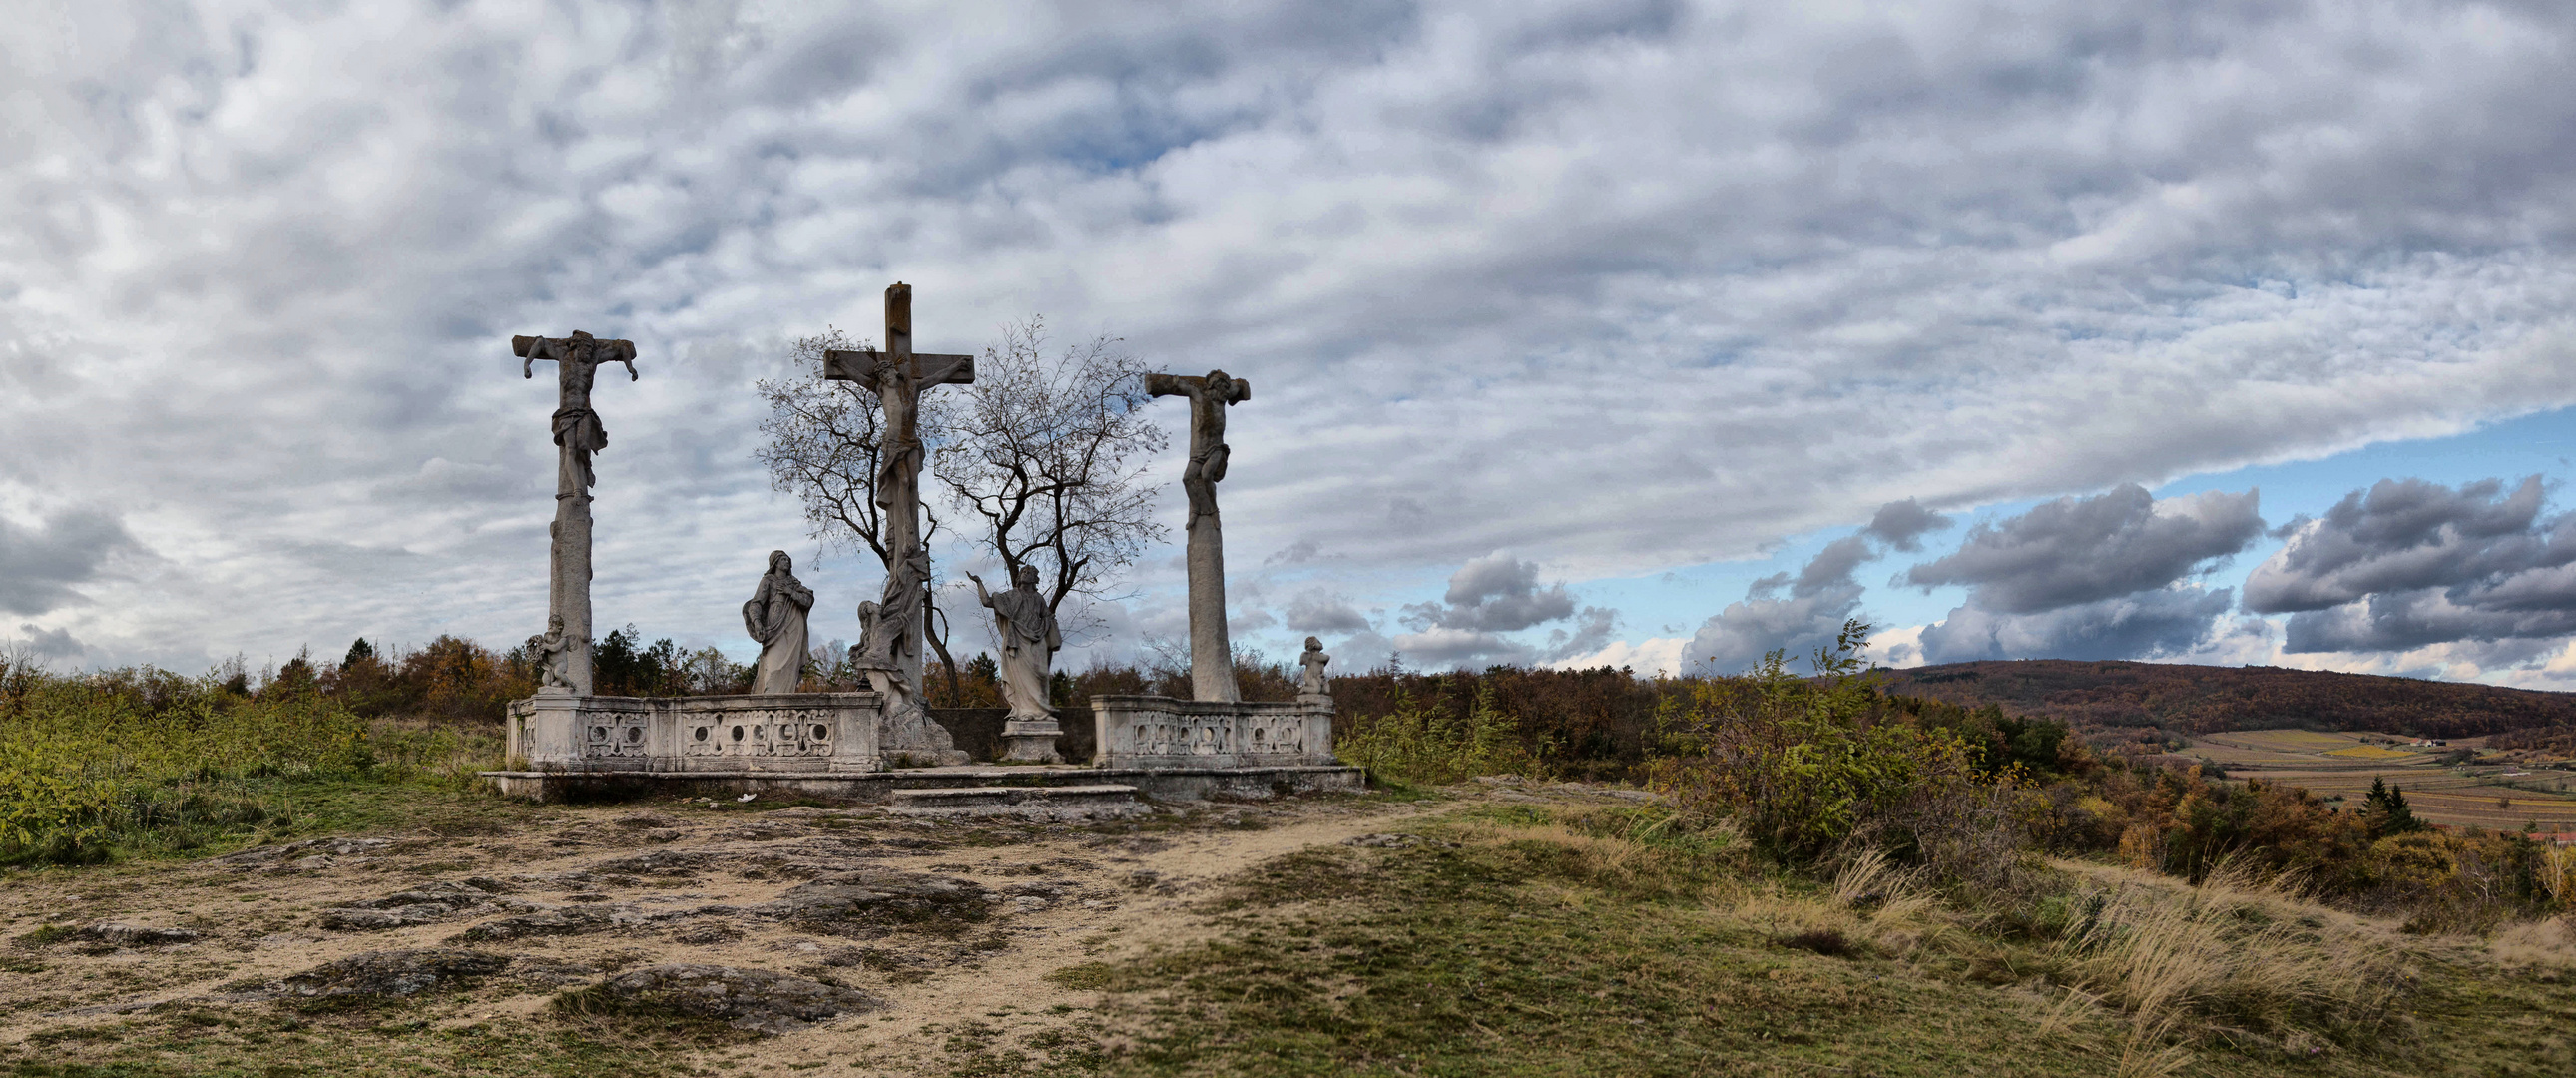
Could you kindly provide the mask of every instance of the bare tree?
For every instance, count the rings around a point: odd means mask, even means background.
[[[802,504],[812,537],[847,550],[868,549],[882,565],[889,561],[883,510],[875,496],[886,439],[882,412],[872,393],[855,382],[830,381],[823,376],[825,353],[834,350],[864,350],[870,345],[828,326],[824,333],[796,339],[789,348],[790,360],[801,372],[790,377],[757,382],[772,411],[760,427],[767,440],[755,455],[769,470],[773,489],[796,495]],[[936,600],[937,587],[925,580],[926,641],[949,671],[952,693],[957,690],[955,667],[946,645],[946,615]],[[952,435],[945,410],[935,398],[923,398],[918,417],[920,435],[926,446],[939,447]],[[941,525],[937,514],[924,504],[924,550]]]
[[[1099,628],[1088,601],[1109,598],[1119,572],[1168,531],[1152,519],[1153,488],[1140,480],[1146,465],[1168,443],[1163,429],[1141,417],[1143,368],[1106,336],[1048,355],[1043,319],[1034,317],[1004,330],[1003,341],[984,352],[977,376],[947,414],[949,441],[931,465],[959,508],[980,527],[980,542],[1000,558],[1009,573],[1031,563],[1052,579],[1043,592],[1068,638]],[[1069,612],[1062,608],[1075,595],[1084,600]]]

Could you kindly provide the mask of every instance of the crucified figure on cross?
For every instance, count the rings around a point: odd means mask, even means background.
[[[1240,687],[1233,671],[1225,614],[1221,529],[1215,485],[1225,477],[1231,449],[1225,442],[1227,407],[1251,398],[1250,383],[1215,369],[1203,377],[1148,374],[1144,386],[1151,396],[1185,396],[1191,404],[1190,458],[1181,479],[1190,505],[1186,550],[1193,698],[1202,701],[1239,701]]]
[[[562,683],[578,695],[590,695],[594,688],[591,646],[591,541],[590,488],[596,483],[590,455],[607,447],[607,435],[589,400],[598,365],[624,363],[634,382],[636,349],[631,340],[601,340],[578,330],[567,338],[513,336],[513,353],[523,359],[523,378],[533,379],[533,363],[541,359],[558,362],[559,405],[552,418],[553,441],[558,447],[557,513],[550,530],[549,632],[561,634],[559,663]]]
[[[873,501],[884,512],[883,541],[887,578],[883,605],[867,638],[871,661],[882,664],[869,676],[880,692],[888,696],[890,750],[918,750],[942,756],[956,752],[948,735],[928,718],[917,697],[923,669],[922,643],[927,626],[922,592],[929,584],[930,564],[921,529],[919,480],[925,454],[919,427],[920,393],[938,385],[962,385],[974,382],[974,356],[915,353],[912,348],[911,288],[899,281],[885,292],[886,337],[884,349],[832,350],[825,354],[826,379],[858,382],[878,398],[885,420]]]
[[[541,359],[558,362],[559,406],[552,419],[555,444],[563,448],[557,498],[583,495],[596,483],[589,456],[607,447],[607,438],[602,423],[589,404],[597,366],[612,362],[625,364],[632,382],[641,379],[634,368],[635,346],[630,340],[599,340],[587,332],[575,331],[570,338],[512,337],[514,353],[523,358],[523,378],[533,379],[533,363]]]

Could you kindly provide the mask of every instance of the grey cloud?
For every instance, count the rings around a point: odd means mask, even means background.
[[[0,517],[0,610],[27,615],[41,614],[83,600],[72,586],[90,582],[98,576],[108,556],[136,544],[117,516],[91,509],[63,509],[29,528]]]
[[[1614,608],[1585,607],[1576,616],[1575,627],[1550,630],[1543,661],[1554,663],[1596,653],[1609,645],[1616,637],[1620,613]]]
[[[17,168],[0,169],[0,280],[48,301],[0,305],[0,380],[41,391],[0,397],[0,484],[155,508],[147,543],[174,556],[166,580],[101,584],[104,639],[281,652],[367,624],[419,640],[446,630],[512,640],[543,619],[547,385],[519,382],[501,335],[582,328],[638,340],[647,381],[602,385],[601,620],[723,629],[740,584],[706,567],[803,533],[748,458],[759,410],[722,349],[838,324],[873,336],[880,287],[910,279],[924,346],[970,352],[993,324],[1035,310],[1117,332],[1158,365],[1203,370],[1211,353],[1264,389],[1235,419],[1225,524],[1241,552],[1312,539],[1366,571],[1406,575],[1499,549],[1537,550],[1587,576],[1707,561],[1871,512],[1894,485],[1932,505],[1984,504],[2288,457],[2576,402],[2562,299],[2576,283],[2576,98],[2558,91],[2576,20],[2565,6],[2407,7],[2355,20],[2331,6],[2024,4],[2003,36],[1966,0],[1817,16],[1790,5],[1751,21],[1677,5],[1228,4],[1185,10],[954,4],[896,15],[868,5],[612,7],[573,1],[515,12],[468,5],[424,23],[394,5],[356,5],[335,20],[243,23],[211,8],[100,9],[81,50],[0,38],[0,96]],[[279,538],[318,536],[421,555],[358,578],[305,573]],[[422,490],[397,514],[349,495],[404,483],[435,456],[494,469],[491,492]],[[1178,593],[1177,558],[1141,565],[1142,607]],[[505,476],[541,485],[521,505]]]
[[[1474,668],[1496,665],[1532,665],[1539,661],[1541,653],[1538,649],[1497,632],[1434,626],[1416,632],[1399,635],[1392,640],[1393,647],[1412,669]]]
[[[1842,625],[1858,611],[1863,589],[1852,577],[1857,567],[1874,555],[1866,538],[1854,535],[1827,544],[1793,577],[1781,573],[1755,582],[1745,600],[1731,604],[1699,626],[1682,658],[1717,674],[1733,674],[1752,668],[1772,649],[1785,649],[1793,659],[1831,642]]]
[[[2319,520],[2294,522],[2286,546],[2248,575],[2246,608],[2266,613],[2317,611],[2383,592],[2453,587],[2576,561],[2576,538],[2565,519],[2536,527],[2545,495],[2542,479],[2535,474],[2508,492],[2498,479],[2467,483],[2456,489],[2414,478],[2381,480],[2366,491],[2351,491]]]
[[[1333,657],[1333,663],[1328,669],[1329,675],[1362,673],[1386,665],[1390,657],[1398,653],[1392,640],[1374,631],[1361,631],[1342,638],[1327,650]]]
[[[2092,498],[2061,498],[1997,525],[1982,522],[1971,529],[1958,552],[1909,568],[1903,580],[1913,586],[1965,585],[1972,590],[1972,606],[2000,614],[2032,614],[2164,587],[2196,572],[2205,563],[2241,552],[2263,534],[2256,490],[2234,495],[2210,492],[2158,501],[2136,484],[2127,484]]]
[[[1951,518],[1922,507],[1916,499],[1909,498],[1902,501],[1887,503],[1879,508],[1863,533],[1884,543],[1891,550],[1910,553],[1921,551],[1920,538],[1926,534],[1946,529],[1953,524]]]
[[[1539,564],[1516,559],[1508,552],[1497,552],[1469,561],[1453,574],[1441,604],[1412,604],[1405,607],[1407,622],[1420,630],[1431,627],[1488,632],[1511,632],[1575,615],[1577,602],[1562,583],[1542,588],[1538,585]]]
[[[1317,589],[1309,589],[1294,596],[1283,612],[1284,622],[1289,629],[1307,633],[1358,632],[1371,628],[1368,618],[1353,606],[1347,597]]]
[[[2538,475],[2509,488],[2494,478],[2451,487],[2417,479],[2381,480],[2366,491],[2353,491],[2317,520],[2299,522],[2282,549],[2251,572],[2246,584],[2246,607],[2266,613],[2290,613],[2284,648],[2293,652],[2407,650],[2435,644],[2554,639],[2576,633],[2576,515],[2544,516],[2545,486]]]
[[[1931,663],[2027,658],[2106,659],[2171,656],[2197,648],[2212,638],[2218,620],[2233,604],[2233,589],[2204,590],[2187,586],[2146,591],[2120,597],[2090,601],[2034,613],[2003,612],[1971,605],[1954,609],[1944,621],[1927,626],[1920,637],[1924,660]]]
[[[20,645],[26,654],[41,660],[75,658],[87,652],[89,648],[65,629],[45,630],[34,624],[21,624],[18,630],[26,635]]]
[[[1311,539],[1301,539],[1265,558],[1263,564],[1267,566],[1304,564],[1318,559],[1322,553],[1320,544]]]

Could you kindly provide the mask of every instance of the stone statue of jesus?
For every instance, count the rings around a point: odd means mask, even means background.
[[[815,596],[793,576],[791,557],[784,551],[772,551],[768,567],[752,598],[742,606],[747,632],[762,645],[750,690],[754,694],[797,693],[807,655],[808,615]]]
[[[1003,653],[1000,663],[1001,689],[1012,719],[1051,719],[1056,714],[1049,701],[1052,655],[1063,646],[1059,626],[1046,599],[1036,589],[1039,576],[1036,567],[1023,565],[1013,572],[1013,588],[997,595],[988,592],[983,582],[972,573],[966,574],[976,587],[980,602],[993,610]]]
[[[607,446],[607,437],[597,413],[589,406],[597,366],[612,362],[625,364],[633,381],[638,379],[634,366],[635,350],[631,340],[600,340],[586,332],[576,331],[570,338],[513,337],[514,348],[523,359],[523,377],[533,378],[533,363],[541,358],[557,361],[559,377],[559,407],[552,417],[554,442],[565,450],[560,459],[558,498],[581,495],[596,484],[589,457]]]

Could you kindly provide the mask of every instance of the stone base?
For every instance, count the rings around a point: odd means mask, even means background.
[[[1041,719],[1012,719],[1007,721],[1000,739],[1002,747],[1000,762],[1042,764],[1063,762],[1057,748],[1057,741],[1063,732],[1060,724],[1052,717]]]
[[[971,764],[971,755],[965,751],[957,749],[897,749],[884,751],[883,758],[889,768],[914,769],[961,766]]]
[[[1362,768],[1343,766],[1141,769],[1076,767],[1013,767],[969,766],[855,774],[702,772],[502,771],[481,773],[502,794],[546,802],[609,801],[699,796],[733,799],[745,794],[779,798],[810,797],[847,802],[890,803],[896,790],[970,787],[1086,787],[1110,784],[1131,786],[1144,796],[1167,801],[1218,799],[1254,800],[1305,793],[1363,791],[1367,784]]]
[[[944,816],[988,816],[1007,815],[1043,820],[1070,821],[1148,814],[1152,807],[1137,800],[1137,787],[1120,783],[1054,787],[976,786],[899,790],[892,793],[892,811],[901,815]]]

